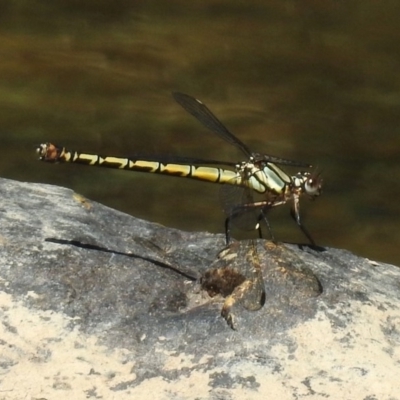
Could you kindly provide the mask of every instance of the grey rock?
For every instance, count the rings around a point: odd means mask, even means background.
[[[86,199],[67,189],[41,184],[23,183],[0,179],[0,310],[2,323],[0,333],[1,398],[57,398],[246,399],[271,398],[276,399],[319,398],[348,399],[400,399],[397,375],[400,371],[400,271],[397,267],[364,259],[342,250],[283,244],[276,245],[264,240],[237,242],[224,251],[224,235],[183,232],[134,218]]]

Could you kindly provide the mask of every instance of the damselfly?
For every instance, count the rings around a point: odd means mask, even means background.
[[[37,149],[41,161],[49,162],[68,162],[96,166],[162,174],[183,177],[221,184],[225,184],[221,190],[221,197],[227,217],[225,221],[225,229],[227,245],[230,241],[231,221],[240,219],[250,212],[255,215],[251,223],[253,229],[258,229],[261,237],[260,221],[264,220],[273,238],[266,214],[272,208],[292,200],[291,215],[310,242],[314,245],[314,241],[309,233],[302,223],[299,208],[299,199],[302,194],[307,194],[311,199],[317,197],[321,193],[322,180],[317,172],[300,172],[292,176],[287,174],[279,168],[277,164],[290,166],[311,168],[311,165],[268,155],[253,152],[242,142],[230,132],[202,102],[188,95],[175,92],[172,96],[184,109],[198,119],[202,124],[227,142],[237,147],[246,156],[246,160],[238,163],[182,157],[126,157],[104,156],[74,151],[49,143],[41,144]],[[253,194],[258,194],[263,197],[258,201],[254,201]],[[223,165],[232,169],[210,166],[212,165]]]

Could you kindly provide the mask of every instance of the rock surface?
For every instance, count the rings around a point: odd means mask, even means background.
[[[67,189],[47,185],[24,183],[0,179],[0,310],[2,323],[0,333],[0,399],[96,399],[267,399],[331,398],[338,399],[400,399],[398,376],[400,369],[400,268],[357,257],[346,251],[331,249],[312,249],[306,246],[275,245],[263,240],[236,243],[216,258],[225,245],[223,235],[183,232],[134,218],[86,199]],[[222,306],[224,314],[237,330],[232,330],[221,315]],[[235,284],[225,286],[227,275]]]

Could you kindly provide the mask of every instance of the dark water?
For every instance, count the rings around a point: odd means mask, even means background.
[[[68,165],[50,165],[38,162],[34,150],[39,143],[50,141],[80,150],[116,155],[127,155],[139,152],[201,157],[233,161],[242,160],[242,154],[207,131],[172,100],[170,92],[176,90],[191,94],[203,100],[235,134],[256,151],[310,162],[322,169],[325,183],[323,196],[311,204],[306,198],[301,203],[306,224],[319,244],[344,248],[374,259],[400,264],[399,240],[400,120],[400,53],[399,2],[354,1],[190,1],[54,1],[15,1],[0,2],[0,141],[1,145],[0,172],[2,177],[67,186],[88,197],[137,216],[182,229],[223,232],[223,217],[218,200],[218,186],[189,180]],[[288,215],[288,207],[281,207],[270,214],[277,239],[288,241],[305,241]]]

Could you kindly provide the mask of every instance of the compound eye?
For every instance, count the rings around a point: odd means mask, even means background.
[[[322,185],[322,180],[319,175],[310,175],[312,176],[308,177],[305,183],[304,187],[307,194],[311,196],[317,196],[320,194]]]

